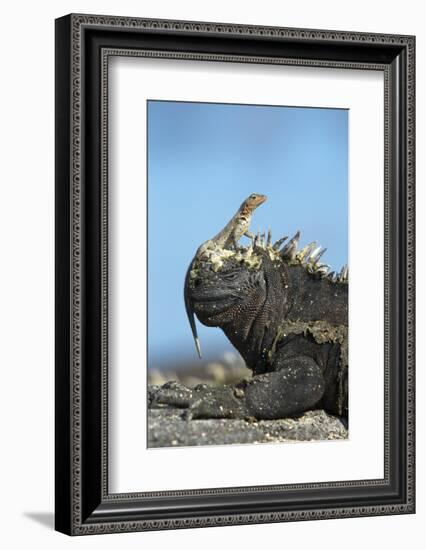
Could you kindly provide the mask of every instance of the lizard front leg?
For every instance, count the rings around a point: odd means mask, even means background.
[[[236,251],[237,251],[243,248],[238,245],[239,236],[235,232],[232,236],[232,242],[233,246]],[[253,247],[255,240],[255,235],[249,231],[248,230],[243,233],[243,236],[245,236],[251,240],[251,244]]]
[[[235,251],[238,251],[240,247],[239,248],[238,240],[234,234],[232,238],[232,243]]]
[[[254,246],[255,239],[255,235],[251,232],[248,230],[244,233],[244,237],[245,236],[251,240],[251,245]]]

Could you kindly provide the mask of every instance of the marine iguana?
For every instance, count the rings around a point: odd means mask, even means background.
[[[337,274],[329,271],[329,266],[319,263],[324,250],[312,243],[298,251],[299,231],[283,248],[284,237],[272,246],[270,233],[267,240],[258,236],[251,245],[243,249],[230,250],[225,248],[198,251],[190,265],[185,282],[185,299],[189,315],[195,314],[202,324],[221,328],[253,372],[253,378],[232,386],[214,387],[203,384],[191,389],[175,382],[164,385],[153,398],[153,403],[166,403],[188,409],[188,418],[244,418],[269,419],[283,418],[314,408],[322,408],[334,414],[348,416],[348,275],[346,266]]]

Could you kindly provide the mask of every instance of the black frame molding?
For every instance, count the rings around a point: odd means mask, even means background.
[[[56,20],[56,386],[56,529],[67,534],[76,535],[194,527],[411,513],[415,512],[414,405],[414,292],[415,48],[415,37],[331,31],[71,14]],[[385,475],[383,479],[355,481],[145,493],[115,494],[108,493],[107,443],[108,365],[107,342],[107,229],[108,172],[107,168],[108,80],[108,59],[115,55],[181,59],[362,69],[383,71],[385,82],[385,194],[385,435]]]

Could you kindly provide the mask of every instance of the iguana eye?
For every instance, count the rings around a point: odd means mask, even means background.
[[[231,281],[236,279],[238,277],[238,273],[236,272],[232,272],[230,273],[224,274],[224,278]]]

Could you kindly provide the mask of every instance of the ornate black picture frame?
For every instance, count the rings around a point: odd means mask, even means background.
[[[56,530],[74,535],[319,519],[414,513],[415,507],[414,495],[414,297],[415,37],[407,36],[146,19],[72,14],[56,20]],[[107,144],[108,101],[107,92],[108,58],[113,55],[220,61],[378,70],[383,72],[385,85],[384,109],[385,127],[384,159],[385,261],[385,386],[384,479],[288,485],[238,487],[145,493],[111,494],[108,490],[108,461],[107,292],[107,195],[108,191]]]

